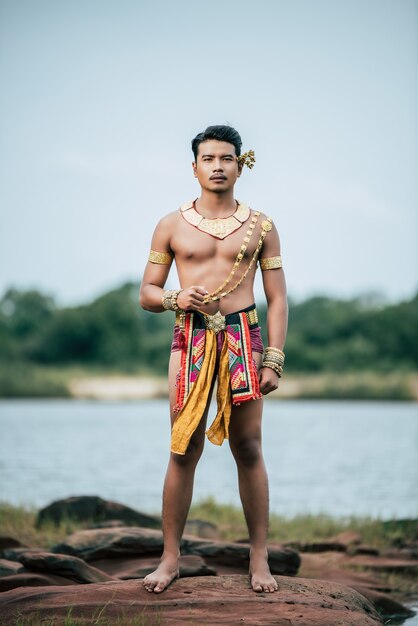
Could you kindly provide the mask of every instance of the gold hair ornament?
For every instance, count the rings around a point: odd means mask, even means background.
[[[250,169],[254,168],[255,158],[255,154],[253,150],[250,150],[246,152],[237,157],[237,160],[240,165],[245,165]]]

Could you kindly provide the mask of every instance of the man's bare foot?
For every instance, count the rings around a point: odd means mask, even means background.
[[[272,575],[271,575],[268,563],[268,555],[267,551],[263,549],[264,550],[250,550],[250,576],[252,589],[257,592],[273,592],[278,590],[278,584]]]
[[[160,593],[169,586],[174,579],[179,577],[179,565],[177,557],[163,557],[157,569],[145,577],[143,581],[143,585],[148,592]]]

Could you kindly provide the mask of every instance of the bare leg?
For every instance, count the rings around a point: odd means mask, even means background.
[[[171,453],[166,474],[163,493],[163,517],[162,521],[164,541],[164,549],[160,564],[156,570],[144,578],[143,584],[148,591],[158,593],[164,590],[179,574],[180,543],[192,498],[194,477],[196,466],[203,450],[207,415],[210,401],[210,397],[204,416],[192,437],[185,455],[180,455]],[[173,411],[175,403],[175,382],[180,363],[180,352],[176,351],[171,354],[169,369],[169,394],[172,425],[176,417]]]
[[[232,408],[230,430],[230,447],[237,464],[240,495],[248,528],[250,540],[250,567],[251,585],[254,591],[261,592],[272,592],[278,589],[277,583],[271,574],[268,564],[267,544],[269,509],[268,480],[262,453],[261,438],[261,424],[263,400],[254,400]],[[258,353],[256,358],[262,357]]]

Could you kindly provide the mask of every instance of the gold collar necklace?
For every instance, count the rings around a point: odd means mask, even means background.
[[[247,220],[250,214],[250,208],[245,204],[237,201],[237,208],[233,215],[223,218],[206,218],[198,213],[195,207],[196,200],[185,203],[179,210],[187,222],[201,231],[219,239],[223,239],[239,229],[243,223]]]

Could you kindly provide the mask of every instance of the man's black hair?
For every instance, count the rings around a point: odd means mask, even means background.
[[[215,139],[215,140],[227,142],[233,144],[235,148],[236,156],[240,156],[241,152],[242,141],[240,135],[233,127],[225,125],[214,125],[206,128],[204,132],[199,133],[192,141],[192,150],[196,161],[197,160],[198,148],[201,143],[205,141]]]

